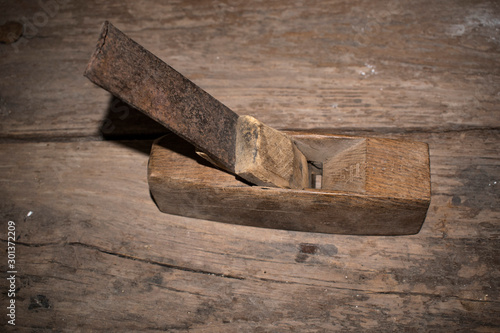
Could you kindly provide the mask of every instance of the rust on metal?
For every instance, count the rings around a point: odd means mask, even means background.
[[[228,170],[234,172],[235,160],[236,124],[238,119],[238,115],[188,79],[128,37],[108,22],[104,22],[97,47],[85,71],[84,75],[93,82],[110,92],[117,97],[146,114],[188,141],[211,158]]]

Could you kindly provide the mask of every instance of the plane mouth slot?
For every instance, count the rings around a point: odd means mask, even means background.
[[[310,188],[315,189],[321,189],[322,187],[322,180],[323,166],[322,162],[310,161],[308,161],[309,173],[310,184]]]
[[[326,190],[359,193],[366,193],[367,155],[367,142],[365,138],[357,138],[338,136],[331,136],[318,140],[314,138],[302,137],[295,137],[294,141],[297,146],[305,156],[308,161],[309,175],[309,188]]]
[[[311,188],[316,189],[321,189],[322,187],[322,175],[313,175],[315,174],[311,175]]]

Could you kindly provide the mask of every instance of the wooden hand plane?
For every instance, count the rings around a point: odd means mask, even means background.
[[[310,232],[361,235],[402,235],[418,233],[424,221],[430,201],[430,178],[428,144],[421,142],[324,134],[311,131],[278,131],[249,116],[239,116],[199,87],[129,38],[108,22],[105,22],[95,51],[84,73],[90,80],[159,122],[174,132],[155,141],[150,156],[148,168],[148,181],[153,198],[161,211],[166,213],[252,226]]]

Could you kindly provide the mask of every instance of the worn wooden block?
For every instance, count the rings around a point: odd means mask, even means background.
[[[166,213],[238,224],[269,228],[326,233],[367,235],[401,235],[418,233],[425,218],[430,201],[430,177],[428,147],[425,143],[385,139],[366,138],[298,132],[287,132],[307,159],[312,181],[305,190],[252,186],[229,173],[213,167],[197,156],[193,147],[173,134],[156,140],[151,152],[148,170],[148,179],[151,192],[160,210]]]
[[[251,116],[242,116],[238,118],[236,141],[236,154],[235,173],[254,184],[262,186],[275,186],[283,188],[291,188],[302,189],[308,187],[309,183],[309,179],[307,161],[303,154],[292,141],[289,136],[282,132],[267,126]]]

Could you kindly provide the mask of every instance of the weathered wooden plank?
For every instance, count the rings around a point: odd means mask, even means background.
[[[430,331],[434,330],[493,331],[500,322],[498,318],[498,303],[443,295],[407,292],[380,292],[337,287],[334,283],[324,286],[300,282],[274,281],[249,275],[239,278],[189,270],[156,262],[119,256],[77,243],[59,244],[32,247],[19,246],[19,254],[23,259],[19,295],[17,327],[28,329],[90,330],[124,331],[122,330],[185,332],[252,332],[261,331],[284,332],[292,330],[304,332],[326,332],[336,330],[372,331],[380,329],[392,331]]]
[[[499,249],[500,194],[499,189],[500,135],[499,131],[470,131],[462,133],[412,134],[411,139],[428,142],[430,146],[433,197],[428,215],[420,234],[403,237],[362,237],[303,233],[246,227],[161,214],[150,199],[146,179],[146,167],[150,142],[1,143],[0,190],[0,217],[3,227],[9,219],[17,222],[19,274],[21,289],[18,293],[19,306],[19,323],[27,327],[117,329],[192,329],[242,330],[303,328],[307,330],[402,328],[421,330],[440,329],[493,330],[499,327],[500,296]],[[30,304],[46,304],[39,294],[48,299],[49,308],[30,308]]]
[[[110,105],[109,95],[96,89],[81,76],[95,43],[95,37],[103,20],[108,19],[128,34],[239,114],[249,114],[276,128],[341,128],[410,129],[421,128],[440,130],[499,127],[498,86],[500,71],[498,5],[496,1],[462,2],[452,1],[428,2],[346,1],[319,1],[291,4],[287,1],[233,2],[229,4],[207,1],[193,3],[153,1],[146,3],[129,0],[103,3],[95,0],[87,2],[46,0],[41,2],[1,2],[2,20],[18,20],[28,25],[23,39],[11,45],[0,44],[2,79],[0,83],[0,136],[4,138],[98,136],[103,125],[107,134],[152,133],[146,126],[136,121],[126,122],[127,128],[120,127],[123,119],[114,120],[116,114],[128,118]]]

